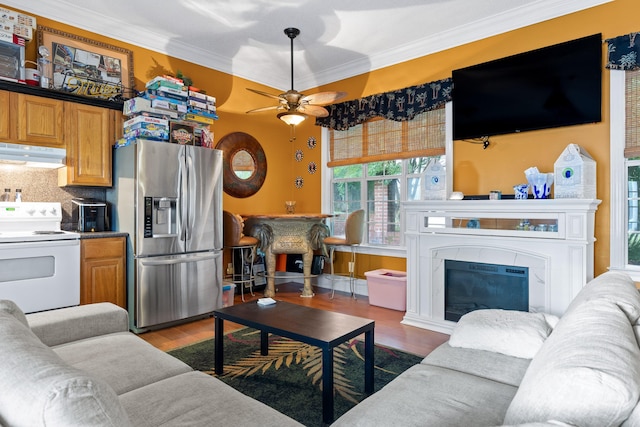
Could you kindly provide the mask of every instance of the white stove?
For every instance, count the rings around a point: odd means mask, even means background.
[[[75,305],[79,305],[80,293],[80,234],[61,230],[62,213],[61,204],[56,202],[0,202],[0,299],[11,299],[26,313]]]
[[[79,239],[79,233],[63,231],[61,229],[62,213],[61,204],[57,202],[0,202],[0,244],[5,243],[35,241],[68,240]]]

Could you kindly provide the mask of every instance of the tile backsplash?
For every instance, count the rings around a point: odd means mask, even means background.
[[[35,168],[5,164],[0,164],[0,192],[7,188],[11,189],[12,201],[16,189],[22,189],[22,202],[61,202],[63,213],[61,228],[65,230],[74,230],[77,225],[71,217],[72,204],[71,200],[75,198],[92,198],[104,201],[106,197],[106,189],[99,187],[61,187],[57,186],[58,178],[58,170]]]

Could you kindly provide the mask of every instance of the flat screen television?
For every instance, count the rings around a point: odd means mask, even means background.
[[[453,71],[453,139],[459,140],[549,128],[597,122],[601,121],[602,65],[602,42],[601,33]]]

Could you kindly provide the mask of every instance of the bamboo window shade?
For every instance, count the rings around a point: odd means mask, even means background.
[[[329,130],[330,160],[326,166],[332,167],[381,161],[441,155],[445,154],[445,109],[442,107],[416,115],[413,120],[399,121],[390,120],[379,118],[374,118],[345,130]]]
[[[626,84],[625,93],[625,121],[626,125],[625,146],[624,154],[625,158],[629,158],[640,157],[640,70],[635,70],[631,71],[625,71]]]

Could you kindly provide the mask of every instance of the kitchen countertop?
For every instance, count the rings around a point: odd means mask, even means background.
[[[104,231],[100,232],[78,232],[80,239],[92,239],[99,238],[120,237],[127,237],[128,233],[124,232],[114,231]]]

